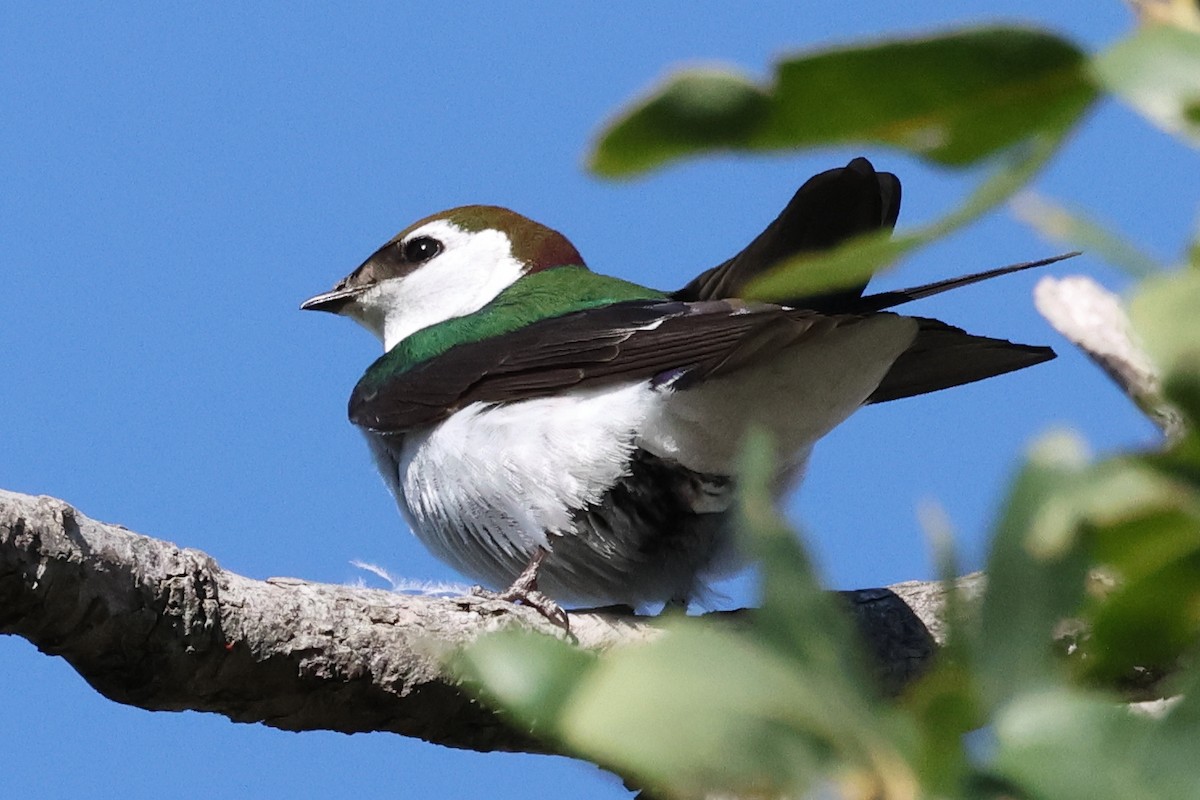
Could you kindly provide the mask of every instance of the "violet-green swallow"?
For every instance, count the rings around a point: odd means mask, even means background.
[[[1048,261],[1019,265],[900,291],[863,296],[863,287],[774,304],[737,299],[747,281],[788,256],[829,247],[859,233],[894,226],[900,207],[900,181],[860,158],[806,181],[776,220],[738,255],[671,293],[592,272],[565,236],[512,211],[494,206],[465,206],[426,217],[403,230],[330,291],[301,305],[353,318],[381,340],[386,353],[369,367],[349,398],[349,419],[363,430],[379,470],[412,530],[430,551],[465,575],[492,587],[512,587],[505,597],[534,597],[572,604],[640,606],[702,598],[707,582],[740,566],[731,523],[737,457],[747,428],[757,424],[772,434],[783,456],[778,491],[800,472],[814,443],[863,404],[912,396],[1006,373],[1054,358],[1053,350],[969,334],[937,320],[897,315],[884,308]]]

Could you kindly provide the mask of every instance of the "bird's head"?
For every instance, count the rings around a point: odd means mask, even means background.
[[[385,352],[413,333],[431,325],[478,311],[522,276],[557,266],[585,264],[574,247],[562,234],[510,210],[494,206],[472,205],[451,209],[417,221],[391,239],[328,292],[307,299],[300,308],[336,313],[356,320],[383,342]]]

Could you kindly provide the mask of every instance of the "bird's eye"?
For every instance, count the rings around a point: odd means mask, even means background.
[[[402,247],[404,260],[410,263],[417,264],[427,261],[440,253],[444,246],[436,239],[426,236],[419,236],[405,242]]]

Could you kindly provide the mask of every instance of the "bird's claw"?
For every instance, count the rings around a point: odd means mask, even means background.
[[[518,602],[534,609],[553,624],[561,628],[566,632],[570,632],[569,618],[566,611],[556,602],[540,591],[514,587],[500,593],[498,598],[510,602]]]
[[[498,592],[477,585],[470,588],[469,595],[485,599],[524,605],[533,609],[553,624],[570,634],[569,616],[563,608],[548,596],[537,590],[515,585]]]

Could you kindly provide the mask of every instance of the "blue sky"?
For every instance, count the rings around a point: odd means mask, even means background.
[[[87,515],[207,551],[227,568],[255,577],[292,576],[339,583],[367,577],[350,562],[371,560],[408,579],[455,580],[404,529],[344,411],[350,387],[377,352],[376,341],[347,321],[297,311],[300,300],[325,289],[411,220],[453,205],[482,201],[511,207],[567,233],[594,269],[668,289],[735,252],[767,223],[806,177],[862,153],[904,180],[903,226],[935,218],[967,190],[969,177],[931,169],[900,153],[850,147],[787,157],[705,159],[630,182],[600,182],[582,170],[583,155],[604,119],[676,65],[717,61],[763,76],[772,58],[801,47],[987,20],[1023,20],[1049,26],[1094,49],[1119,38],[1131,21],[1117,1],[1094,3],[963,0],[948,17],[943,3],[824,4],[769,2],[710,9],[684,2],[504,6],[481,3],[356,4],[330,16],[313,5],[263,4],[236,14],[173,3],[84,7],[9,3],[0,7],[0,234],[5,256],[0,332],[6,388],[0,395],[0,487],[63,497]],[[969,566],[978,566],[989,520],[1021,452],[1041,432],[1070,425],[1102,452],[1153,442],[1153,431],[1109,383],[1036,315],[1029,295],[1037,276],[1023,274],[928,301],[915,311],[991,335],[1056,346],[1060,359],[1021,374],[861,412],[820,445],[789,514],[802,525],[831,585],[849,588],[931,576],[927,548],[914,509],[928,499],[947,508]],[[118,786],[124,798],[173,796],[542,797],[617,798],[626,794],[614,778],[568,759],[463,753],[387,735],[289,734],[208,715],[149,713],[102,700],[66,666],[14,638],[0,638],[0,794],[86,798]],[[1084,205],[1163,259],[1176,258],[1197,214],[1194,155],[1114,102],[1105,102],[1036,184],[1039,191]],[[1000,211],[948,240],[918,253],[876,284],[894,288],[1059,251]],[[1085,272],[1118,289],[1123,277],[1086,256],[1050,272]],[[731,603],[747,603],[745,581],[730,586]]]

